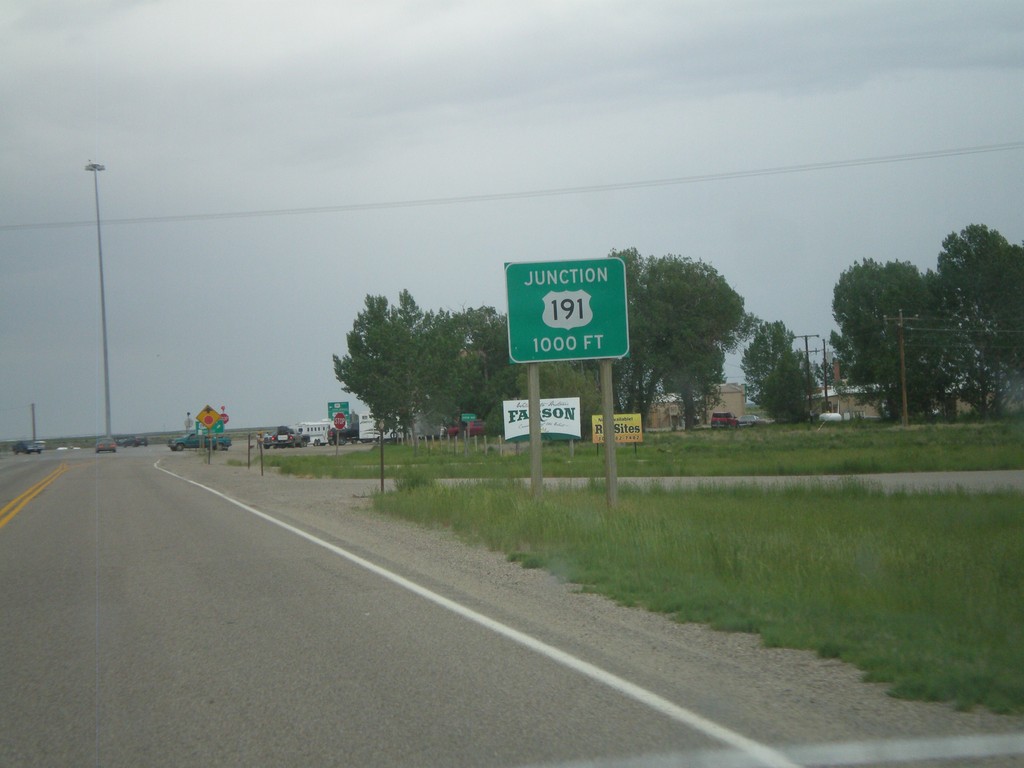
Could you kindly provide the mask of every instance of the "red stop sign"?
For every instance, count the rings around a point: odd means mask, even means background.
[[[338,429],[344,429],[346,425],[346,418],[344,412],[339,412],[334,415],[334,426]]]
[[[227,424],[229,420],[229,416],[226,412],[222,412],[220,415],[220,420],[225,424]]]

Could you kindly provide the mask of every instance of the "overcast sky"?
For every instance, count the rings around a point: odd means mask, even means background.
[[[202,406],[226,407],[233,427],[287,424],[326,417],[328,401],[350,399],[334,378],[331,356],[346,353],[345,338],[368,293],[395,299],[406,288],[424,310],[493,306],[505,313],[504,262],[599,258],[635,246],[643,255],[675,254],[709,262],[744,299],[747,311],[804,335],[833,331],[831,291],[842,272],[859,259],[900,260],[933,269],[944,236],[977,222],[998,230],[1012,242],[1024,241],[1024,5],[1019,0],[840,2],[649,2],[645,0],[399,0],[262,2],[258,0],[13,0],[0,13],[0,440],[31,436],[31,403],[39,438],[104,432],[98,259],[91,160],[106,165],[99,180],[114,433],[177,429]],[[724,370],[728,381],[743,380],[735,355]]]

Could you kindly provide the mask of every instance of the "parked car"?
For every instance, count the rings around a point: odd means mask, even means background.
[[[739,426],[739,420],[730,412],[713,412],[710,426],[713,428],[735,428]]]
[[[209,447],[215,450],[227,450],[232,446],[232,441],[230,437],[226,435],[212,435],[214,436],[200,435],[193,432],[174,438],[168,440],[168,446],[173,451],[182,451],[186,449],[196,449]]]
[[[460,422],[461,423],[447,427],[447,433],[449,437],[457,437],[461,432],[470,436],[481,436],[484,434],[485,422],[482,420],[474,420],[468,423]]]
[[[95,448],[95,453],[106,452],[116,452],[117,448],[117,442],[111,438],[101,438],[96,441]]]
[[[34,453],[41,454],[44,447],[43,443],[39,441],[18,441],[11,447],[14,454],[26,453],[24,454]]]
[[[287,426],[279,426],[276,430],[270,437],[270,447],[275,448],[285,448],[302,447],[306,444],[302,437],[296,434],[292,428]]]
[[[738,417],[738,427],[749,427],[764,423],[760,416],[753,414],[745,414],[745,415]]]
[[[358,422],[354,425],[350,425],[340,430],[331,427],[328,432],[328,443],[331,445],[339,444],[344,445],[350,442],[358,442],[360,434]]]

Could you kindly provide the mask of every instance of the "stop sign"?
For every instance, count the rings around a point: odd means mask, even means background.
[[[223,411],[220,415],[220,419],[224,424],[228,423],[229,419],[228,413],[224,412]]]
[[[334,426],[338,429],[344,429],[346,425],[346,420],[344,412],[339,412],[334,415]]]

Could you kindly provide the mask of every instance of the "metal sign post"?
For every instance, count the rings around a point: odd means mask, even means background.
[[[528,363],[531,461],[531,478],[534,498],[540,498],[542,487],[539,363],[551,361],[599,360],[604,424],[614,425],[614,402],[612,384],[612,362],[627,355],[629,351],[628,316],[624,260],[616,258],[552,262],[509,263],[505,265],[508,312],[509,357],[512,363]],[[614,441],[607,442],[605,466],[609,507],[617,503],[617,476]]]

